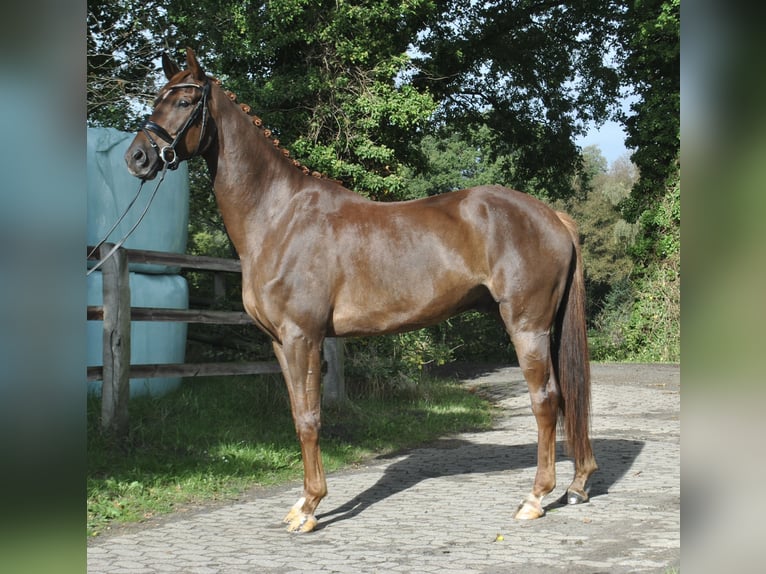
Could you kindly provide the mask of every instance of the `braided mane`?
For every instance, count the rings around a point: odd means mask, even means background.
[[[311,170],[296,159],[290,157],[290,151],[284,147],[280,145],[280,140],[272,137],[273,134],[271,130],[263,127],[263,120],[255,114],[250,115],[251,107],[245,103],[240,103],[239,106],[242,111],[250,117],[253,125],[260,129],[263,135],[272,142],[274,146],[281,151],[282,156],[296,168],[301,170],[306,175],[310,175],[319,179],[327,179],[326,175],[320,172]],[[223,88],[224,92],[231,101],[237,102],[237,96],[232,92]],[[222,87],[221,81],[216,78],[210,78],[218,87]]]

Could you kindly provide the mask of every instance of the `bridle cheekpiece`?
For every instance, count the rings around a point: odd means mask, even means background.
[[[184,88],[193,88],[201,90],[202,96],[182,127],[173,138],[163,127],[148,118],[142,122],[140,128],[147,138],[150,144],[167,169],[175,170],[179,164],[179,159],[175,149],[178,143],[201,113],[202,117],[202,124],[197,148],[192,156],[201,152],[200,148],[207,121],[207,102],[210,91],[210,82],[208,81],[202,85],[191,83],[176,84],[168,88],[168,91]],[[169,145],[160,147],[153,137],[152,132]]]

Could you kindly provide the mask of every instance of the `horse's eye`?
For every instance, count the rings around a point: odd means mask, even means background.
[[[186,100],[179,100],[177,105],[184,108],[189,106],[190,104],[190,102]]]

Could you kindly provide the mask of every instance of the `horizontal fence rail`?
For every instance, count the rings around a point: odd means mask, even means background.
[[[192,309],[184,309],[137,307],[131,307],[131,321],[179,322],[213,324],[253,324],[252,320],[246,312],[228,311],[216,311]],[[87,306],[87,320],[104,320],[104,306]]]
[[[130,263],[157,264],[166,265],[172,267],[180,267],[200,270],[230,272],[237,273],[241,273],[241,264],[239,260],[212,257],[170,253],[166,252],[147,250],[124,249]],[[92,251],[92,247],[88,247],[88,252]]]
[[[280,374],[281,370],[277,362],[230,362],[226,363],[169,364],[150,364],[130,365],[129,378],[189,377],[202,376],[227,376],[261,374]],[[103,368],[98,366],[87,367],[87,381],[103,380]]]
[[[87,306],[87,319],[104,322],[103,349],[103,366],[87,366],[87,381],[102,380],[102,398],[101,427],[118,435],[126,433],[128,418],[129,382],[130,378],[144,378],[245,375],[258,374],[279,374],[281,370],[277,362],[237,362],[130,365],[130,322],[135,321],[152,321],[212,324],[255,324],[245,312],[198,309],[182,309],[131,307],[128,265],[132,263],[155,264],[220,273],[242,273],[239,260],[120,248],[101,266],[103,281],[103,305]],[[324,353],[328,366],[328,373],[324,380],[324,397],[326,401],[341,401],[345,399],[345,387],[343,377],[343,349],[341,340],[327,338],[325,342]],[[104,257],[114,246],[106,242],[92,259]],[[89,246],[87,254],[94,249]]]

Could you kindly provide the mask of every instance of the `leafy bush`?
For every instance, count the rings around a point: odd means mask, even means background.
[[[459,361],[502,362],[510,364],[516,364],[516,355],[502,321],[495,315],[473,312],[467,312],[451,319],[437,327],[443,342],[451,351],[452,360]]]
[[[602,361],[618,361],[627,359],[625,350],[626,344],[625,328],[629,324],[631,312],[635,299],[634,287],[627,278],[611,287],[604,299],[603,308],[593,320],[593,325],[589,333],[589,340],[591,359]]]
[[[454,361],[477,361],[515,363],[516,357],[508,336],[501,322],[495,316],[474,312],[468,312],[452,318],[438,325],[410,332],[380,337],[347,340],[346,348],[346,374],[349,393],[353,396],[391,396],[414,389],[423,374],[429,367],[442,365]]]
[[[450,349],[434,337],[431,329],[422,329],[415,331],[387,336],[352,339],[347,341],[345,371],[347,379],[347,390],[352,397],[386,397],[410,393],[414,391],[420,379],[424,366],[431,363],[443,364],[451,359]]]
[[[639,255],[649,261],[645,269],[635,271],[631,279],[615,284],[606,298],[604,308],[594,322],[595,331],[591,333],[591,353],[595,360],[619,360],[673,362],[680,362],[680,174],[678,170],[671,180],[662,202],[641,216],[642,239],[637,246],[640,250]]]
[[[634,284],[624,282],[615,286],[607,297],[604,309],[599,315],[590,334],[590,344],[592,360],[656,362],[680,362],[680,257],[676,256],[651,269],[644,278]]]

